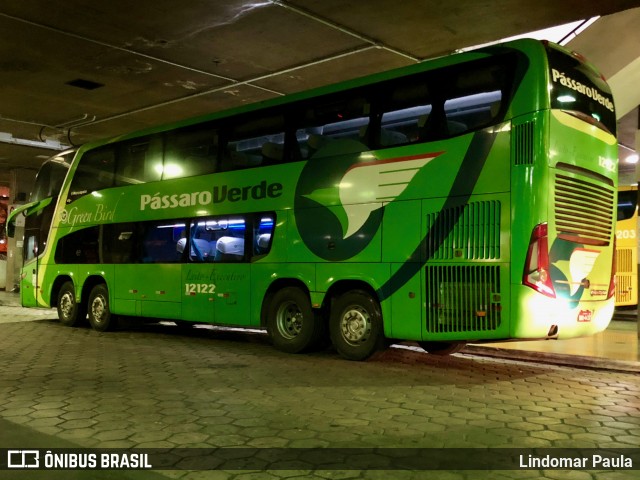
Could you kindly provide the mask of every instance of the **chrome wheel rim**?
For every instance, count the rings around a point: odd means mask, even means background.
[[[276,323],[279,335],[288,340],[296,338],[302,332],[303,318],[303,314],[298,304],[292,301],[282,302],[277,311],[276,318]]]
[[[371,335],[372,325],[370,313],[365,308],[358,306],[351,306],[345,310],[341,318],[340,324],[340,328],[343,337],[350,345],[357,345],[367,341]]]
[[[96,323],[102,323],[106,314],[107,310],[106,302],[105,298],[98,294],[93,300],[91,306],[91,311],[92,317]]]
[[[73,312],[75,306],[75,302],[74,295],[70,292],[65,292],[60,299],[60,311],[65,319],[69,319]]]

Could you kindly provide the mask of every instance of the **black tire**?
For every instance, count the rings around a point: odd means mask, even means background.
[[[301,353],[318,347],[321,342],[324,330],[322,321],[312,308],[308,294],[298,287],[285,287],[274,294],[269,301],[266,320],[267,330],[275,348],[288,353]]]
[[[89,322],[93,329],[97,331],[103,332],[111,330],[115,328],[117,324],[117,317],[111,314],[109,304],[109,294],[107,286],[104,284],[97,284],[90,292],[88,304],[88,314]]]
[[[335,300],[332,305],[329,324],[331,340],[335,348],[341,356],[349,360],[365,360],[377,351],[384,348],[385,342],[381,311],[379,302],[368,293],[361,290],[353,290],[342,295]]]
[[[430,354],[444,356],[454,354],[462,350],[466,346],[466,342],[448,342],[426,341],[417,342],[421,348]]]
[[[78,303],[73,282],[67,281],[62,286],[58,294],[57,303],[57,310],[59,320],[63,325],[73,327],[78,325],[84,321],[86,317],[86,310],[84,304]]]

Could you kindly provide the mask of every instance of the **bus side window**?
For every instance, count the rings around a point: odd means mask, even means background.
[[[382,92],[380,128],[378,142],[379,146],[383,148],[412,143],[426,140],[426,126],[433,109],[432,104],[432,97],[425,76],[418,76],[408,80],[396,81],[383,87]]]
[[[162,168],[162,180],[214,173],[216,167],[218,152],[218,138],[217,133],[209,123],[197,127],[174,131],[167,134],[165,152]]]
[[[379,142],[381,147],[390,147],[414,142],[420,139],[420,131],[425,125],[432,108],[431,105],[418,105],[420,106],[411,107],[383,113],[381,120],[381,125]]]
[[[36,234],[30,235],[25,234],[24,247],[23,254],[25,262],[26,261],[36,257],[38,253],[37,248],[37,238]]]
[[[94,226],[77,231],[63,237],[58,241],[54,257],[56,263],[63,264],[95,264],[100,263],[99,258],[99,226]]]
[[[485,92],[448,99],[444,105],[449,135],[454,136],[469,130],[473,130],[490,124],[500,108],[501,97],[501,93],[498,89],[497,91]]]
[[[103,237],[102,248],[103,262],[109,264],[113,263],[115,264],[134,263],[134,250],[136,239],[136,224],[132,223],[119,223],[117,224],[107,224],[103,226]]]
[[[216,240],[211,232],[217,225],[216,220],[206,219],[199,219],[191,223],[189,231],[190,233],[188,242],[190,247],[189,252],[189,259],[193,262],[214,262],[215,246]],[[179,240],[177,249],[182,252],[186,247],[186,238]]]
[[[246,222],[243,217],[230,217],[217,220],[219,229],[213,229],[213,233],[215,240],[215,262],[241,262],[245,260],[245,242]]]
[[[112,187],[114,182],[115,154],[112,145],[106,147],[90,151],[84,154],[80,160],[72,181],[69,196],[68,203],[94,191],[107,188]]]
[[[160,180],[162,171],[162,136],[156,135],[151,137],[135,139],[124,144],[118,149],[118,158],[116,176],[116,186],[138,184]]]
[[[220,166],[220,171],[226,171],[250,168],[259,166],[279,164],[287,161],[285,146],[285,130],[284,115],[276,114],[254,119],[241,119],[226,132],[226,141]]]
[[[486,127],[500,121],[499,115],[503,109],[502,93],[511,82],[509,77],[511,70],[506,63],[496,63],[494,58],[488,63],[482,61],[478,64],[470,64],[456,75],[452,76],[448,86],[444,108],[449,136],[454,136],[466,132]]]
[[[339,140],[349,140],[365,147],[369,147],[370,104],[365,96],[356,94],[355,96],[345,97],[318,97],[313,105],[308,106],[305,110],[301,111],[296,120],[297,127],[295,137],[298,147],[300,159],[309,159],[319,150]]]
[[[193,262],[241,262],[245,260],[245,242],[246,222],[244,217],[235,217],[219,217],[199,218],[191,223],[189,233],[189,244],[190,248],[189,259]],[[181,241],[182,245],[177,248],[184,248],[185,244]]]
[[[185,228],[185,224],[180,222],[172,221],[165,221],[157,222],[144,222],[140,225],[142,230],[140,236],[141,242],[139,255],[142,263],[177,263],[181,261],[181,257],[176,250],[176,246]]]
[[[266,214],[255,217],[254,223],[253,240],[253,261],[269,253],[272,243],[274,226],[275,224],[275,218],[273,214]]]

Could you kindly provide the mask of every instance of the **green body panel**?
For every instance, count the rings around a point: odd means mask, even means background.
[[[422,209],[420,200],[408,200],[394,203],[387,205],[383,222],[383,228],[384,234],[382,238],[382,261],[386,263],[414,261],[419,261],[419,257],[415,256],[415,248],[420,242],[424,235],[424,229],[418,228],[421,223],[422,215]],[[407,228],[408,223],[413,228]]]
[[[187,321],[213,323],[216,317],[216,307],[218,299],[222,300],[222,297],[218,297],[222,292],[217,284],[216,277],[218,272],[214,265],[208,264],[198,264],[195,263],[182,266],[181,282],[178,286],[180,293],[182,304],[182,308],[181,319]]]
[[[275,166],[268,170],[262,168],[228,172],[223,175],[211,175],[111,188],[101,191],[100,196],[85,195],[57,212],[56,220],[62,227],[80,227],[98,223],[127,222],[145,220],[160,220],[169,218],[196,217],[223,214],[228,215],[246,213],[253,211],[269,211],[289,208],[293,203],[295,183],[304,164],[294,163],[289,165]],[[272,180],[267,184],[282,183],[283,187],[277,197],[268,197],[255,200],[250,196],[229,199],[228,195],[222,199],[220,193],[217,198],[213,192],[219,191],[223,188],[241,190],[258,185],[266,179],[287,179],[286,184],[281,180]]]
[[[118,313],[163,318],[180,318],[181,312],[181,286],[180,282],[181,276],[181,264],[138,264],[132,265],[124,264],[115,266],[115,280],[110,290],[114,290],[114,303],[112,307],[113,313]],[[131,312],[132,302],[135,302],[135,311]],[[124,309],[120,310],[121,300]]]
[[[512,170],[512,201],[516,202],[524,196],[529,201],[519,204],[519,215],[514,219],[511,242],[514,246],[527,244],[534,226],[541,223],[548,223],[551,263],[551,278],[556,290],[556,299],[541,295],[522,285],[526,249],[514,248],[511,278],[513,317],[520,321],[512,322],[509,336],[515,338],[545,338],[553,328],[557,331],[556,338],[569,338],[596,333],[606,328],[613,312],[615,297],[607,299],[613,259],[612,235],[605,235],[602,245],[584,244],[578,240],[566,241],[559,238],[566,229],[557,223],[575,222],[577,230],[583,223],[584,235],[597,228],[592,216],[615,220],[615,209],[613,200],[608,210],[598,196],[609,194],[613,199],[617,190],[617,144],[614,137],[563,112],[554,109],[518,118],[514,126],[534,121],[536,134],[534,164],[515,166]],[[582,203],[593,201],[592,207],[577,206],[567,213],[558,212],[566,187],[562,185],[576,183],[568,197]],[[589,278],[588,289],[579,285],[585,276]],[[591,186],[598,184],[598,190]]]
[[[20,291],[21,305],[25,307],[45,307],[50,306],[46,303],[42,302],[38,302],[37,286],[38,270],[38,263],[37,259],[33,259],[30,261],[26,262],[22,269],[22,272],[20,286]]]
[[[511,284],[520,284],[522,280],[522,274],[527,253],[527,249],[521,247],[528,245],[534,226],[547,221],[548,211],[549,171],[542,167],[545,165],[549,148],[548,141],[548,114],[544,111],[521,116],[513,120],[512,129],[516,129],[523,125],[533,125],[535,134],[533,140],[533,163],[520,165],[511,169],[511,201],[513,205],[518,205],[517,214],[512,214],[511,225],[512,264],[511,279]],[[512,135],[512,158],[517,147],[515,135]],[[515,165],[515,158],[511,160]]]
[[[247,264],[221,264],[214,267],[214,285],[216,286],[217,296],[214,302],[214,318],[215,322],[220,324],[246,326],[255,325],[254,318],[250,316],[251,308],[251,265]]]
[[[425,316],[423,304],[424,279],[424,275],[416,275],[401,287],[391,298],[391,313],[390,338],[395,338],[411,340],[421,340],[425,337],[424,326]],[[393,263],[390,265],[392,273],[397,271],[402,267],[403,263]]]

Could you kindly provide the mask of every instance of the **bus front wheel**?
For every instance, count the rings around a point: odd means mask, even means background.
[[[443,356],[454,354],[461,351],[467,344],[464,342],[448,342],[426,341],[417,342],[421,348],[427,352],[431,354]]]
[[[297,287],[285,287],[275,293],[269,303],[267,314],[267,329],[274,345],[277,349],[290,353],[299,353],[316,347],[320,342],[323,331],[321,320],[312,309],[309,297],[303,290]]]
[[[346,293],[337,298],[332,305],[329,325],[331,340],[338,353],[343,357],[349,360],[364,360],[384,347],[384,336],[380,306],[377,300],[368,293],[361,290],[355,290]]]
[[[77,303],[75,289],[73,282],[67,281],[62,286],[58,294],[57,305],[57,309],[59,320],[63,325],[72,327],[77,325],[84,320],[86,316],[86,312],[83,304]]]
[[[109,294],[106,285],[102,284],[97,284],[91,291],[88,303],[88,311],[89,321],[94,330],[104,332],[112,329],[115,327],[117,320],[115,316],[111,314],[109,306]]]

